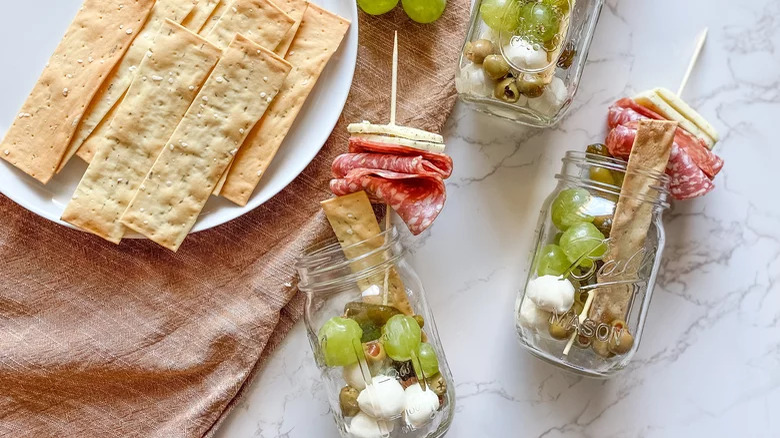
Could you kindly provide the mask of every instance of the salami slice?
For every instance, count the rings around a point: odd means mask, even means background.
[[[666,171],[671,177],[670,192],[673,197],[678,200],[683,200],[695,198],[706,194],[714,189],[714,185],[708,177],[693,161],[689,154],[675,142],[672,149],[668,165]]]
[[[370,153],[349,153],[338,156],[334,161],[332,165],[332,171],[334,176],[338,178],[344,177],[350,171],[358,168],[387,170],[396,172],[409,174],[438,176],[445,178],[450,176],[445,169],[441,169],[431,162],[425,159],[421,156],[399,156],[386,154]]]
[[[331,180],[330,187],[334,194],[341,196],[364,190],[373,201],[385,203],[395,210],[413,234],[417,235],[421,233],[431,225],[443,208],[446,197],[445,185],[441,177],[430,175],[419,175],[376,169],[352,169],[344,177]]]
[[[630,98],[622,98],[610,106],[608,113],[608,126],[611,130],[620,125],[645,118],[660,120],[665,120],[662,116],[647,108],[640,105]]]
[[[349,141],[349,153],[368,153],[387,154],[399,156],[420,156],[427,160],[443,172],[444,178],[450,177],[453,169],[453,161],[447,154],[436,153],[405,146],[374,142],[356,137],[351,137]]]
[[[710,175],[702,169],[702,165],[717,173],[722,167],[722,160],[713,154],[703,146],[685,136],[686,133],[678,128],[666,172],[671,177],[670,192],[675,199],[682,200],[689,199],[704,195],[713,189],[714,185],[710,179]],[[622,159],[628,159],[636,135],[637,121],[624,125],[620,125],[612,129],[607,136],[606,144],[611,155]],[[702,155],[700,148],[704,148],[709,154],[717,159],[710,162],[710,158]],[[703,160],[701,165],[697,160]]]

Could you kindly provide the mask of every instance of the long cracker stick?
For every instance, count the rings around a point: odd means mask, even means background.
[[[681,96],[685,88],[699,57],[706,40],[708,32],[708,28],[706,26],[700,33],[697,39],[696,45],[691,59],[690,60],[686,71],[681,82],[676,94],[677,96]]]

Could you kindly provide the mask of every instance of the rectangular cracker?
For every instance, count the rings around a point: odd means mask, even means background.
[[[384,246],[384,237],[380,236],[381,231],[372,207],[367,195],[363,190],[355,193],[322,201],[321,206],[342,248],[347,259],[354,259]],[[363,301],[374,304],[391,304],[407,315],[413,314],[403,282],[394,266],[389,266],[387,270],[358,281],[358,287],[363,291],[383,292],[381,294],[363,295]],[[351,268],[353,272],[359,272],[371,267],[381,265],[384,259],[384,253],[379,253],[369,257],[353,262]],[[387,280],[388,299],[386,303],[383,296],[386,272]]]
[[[103,81],[121,58],[149,16],[155,0],[126,0],[121,8],[114,3],[103,0],[86,0],[72,22],[0,145],[0,156],[7,161],[44,184],[53,177],[82,118],[85,110]]]
[[[222,1],[223,0],[200,0],[198,4],[195,8],[185,19],[181,24],[188,29],[196,33],[199,33]]]
[[[62,219],[82,229],[93,233],[113,243],[120,243],[126,228],[118,221],[162,149],[194,99],[198,91],[221,56],[222,50],[199,36],[170,20],[166,20],[151,50],[152,56],[144,57],[125,97],[116,107],[116,114],[97,147],[95,158],[90,164],[63,214]]]
[[[291,68],[289,63],[239,34],[226,50],[148,173],[120,220],[123,224],[167,248],[176,251],[192,228],[197,218],[228,163],[252,128],[260,119],[279,90]]]
[[[199,33],[202,36],[206,36],[211,33],[216,26],[219,20],[233,2],[235,0],[222,0],[215,8],[205,24],[204,24]]]
[[[272,104],[263,120],[254,128],[240,150],[225,177],[225,182],[219,194],[239,205],[245,205],[271,162],[327,63],[338,48],[351,22],[309,3],[286,58],[295,67],[288,77],[279,96]]]
[[[209,41],[220,47],[226,48],[238,32],[257,44],[272,50],[278,46],[295,22],[293,18],[288,15],[270,0],[236,0],[225,12],[211,31],[205,36]]]
[[[152,10],[146,23],[141,27],[134,29],[123,28],[139,35],[132,43],[120,62],[103,83],[94,97],[80,122],[75,135],[68,146],[66,153],[58,167],[58,173],[85,143],[89,137],[100,137],[106,134],[95,130],[100,123],[117,103],[129,86],[138,65],[149,50],[165,19],[169,18],[179,23],[195,8],[196,0],[158,0]]]
[[[284,57],[286,55],[299,27],[308,4],[308,1],[304,0],[278,0],[277,3],[282,10],[295,20],[295,23],[285,36],[281,43],[274,50],[277,55]]]
[[[632,147],[620,195],[615,210],[608,246],[608,250],[604,258],[604,263],[618,268],[604,269],[605,273],[598,276],[598,283],[627,282],[638,280],[637,273],[643,257],[634,256],[644,248],[655,205],[637,198],[643,197],[652,199],[656,180],[637,168],[647,169],[663,174],[667,166],[678,122],[645,119],[640,121],[635,141]],[[596,288],[589,315],[592,320],[609,324],[616,319],[625,319],[633,294],[634,289],[631,284],[621,283],[615,285]]]

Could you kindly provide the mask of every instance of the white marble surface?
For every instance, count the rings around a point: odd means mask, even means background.
[[[448,437],[679,437],[684,436],[765,437],[780,436],[780,183],[777,179],[780,148],[776,135],[780,114],[780,2],[773,0],[730,1],[689,0],[627,1],[609,0],[602,14],[581,87],[569,116],[555,129],[540,131],[494,120],[458,105],[445,133],[457,170],[448,184],[448,204],[432,230],[413,242],[413,262],[427,289],[457,385],[457,413]],[[604,137],[606,108],[615,98],[660,84],[675,89],[685,69],[697,33],[709,25],[710,37],[684,96],[720,129],[723,139],[717,150],[727,161],[714,192],[704,198],[674,205],[665,217],[668,243],[644,338],[632,368],[608,382],[573,376],[531,357],[518,345],[513,326],[513,304],[527,273],[532,236],[542,199],[550,192],[564,150],[581,147]],[[220,438],[246,437],[337,438],[336,433],[302,325],[298,324],[219,433]]]

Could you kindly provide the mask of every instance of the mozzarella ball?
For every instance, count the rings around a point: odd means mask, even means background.
[[[404,416],[406,423],[416,429],[421,427],[430,422],[433,417],[435,412],[439,409],[440,405],[438,396],[428,387],[424,392],[420,384],[414,384],[405,389],[405,399]]]
[[[456,87],[459,93],[464,94],[470,94],[487,97],[492,95],[496,83],[486,75],[481,65],[470,63],[461,69],[460,74],[456,80]]]
[[[551,315],[550,312],[541,309],[530,299],[527,297],[522,300],[519,312],[519,318],[518,318],[520,325],[528,329],[539,330],[546,329],[549,324],[549,320]]]
[[[361,371],[359,363],[356,363],[351,365],[345,366],[343,369],[343,376],[347,384],[352,387],[360,391],[366,388],[366,383]]]
[[[560,315],[568,311],[572,306],[574,302],[575,289],[571,282],[567,279],[551,275],[546,275],[530,281],[526,289],[526,298],[533,302],[539,308],[548,312],[553,312]]]
[[[363,412],[361,412],[353,418],[347,429],[350,434],[355,438],[381,438],[387,436],[394,428],[394,423],[378,420],[367,415]]]
[[[561,79],[555,76],[545,89],[544,93],[540,97],[528,100],[528,106],[532,109],[543,114],[547,114],[551,116],[558,112],[558,111],[566,99],[567,95],[567,90],[565,85]]]
[[[393,378],[381,375],[373,378],[371,382],[358,396],[357,400],[361,410],[372,417],[383,420],[389,420],[398,417],[402,412],[404,408],[404,390],[401,384]]]
[[[510,62],[523,69],[534,70],[545,68],[550,64],[547,58],[547,52],[540,48],[534,48],[534,46],[525,40],[515,38],[503,45],[503,54]]]

